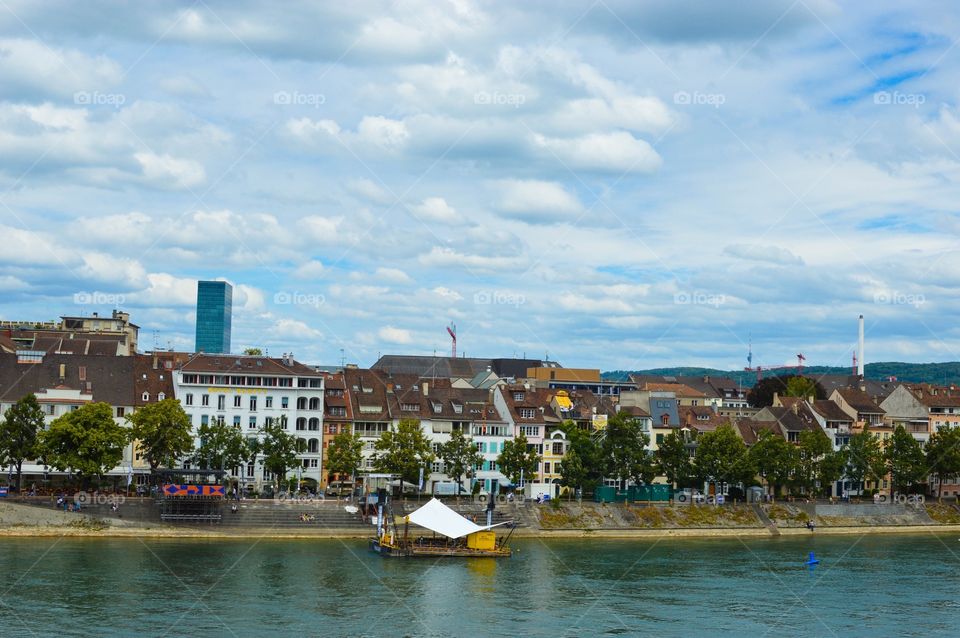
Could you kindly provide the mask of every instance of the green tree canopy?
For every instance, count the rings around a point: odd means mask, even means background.
[[[698,436],[694,462],[695,473],[699,479],[707,481],[751,484],[756,473],[746,452],[746,447],[743,441],[729,424],[725,424],[712,431],[703,433]]]
[[[924,482],[928,473],[925,456],[918,441],[906,431],[902,425],[898,425],[887,445],[884,454],[891,477],[891,496],[896,490],[906,491],[915,484]]]
[[[758,474],[771,486],[774,496],[780,493],[780,490],[791,482],[799,464],[799,451],[796,446],[788,442],[781,436],[771,431],[762,431],[756,443],[749,449],[749,454]]]
[[[18,490],[22,491],[23,486],[22,475],[22,465],[25,460],[37,458],[39,435],[43,428],[45,421],[43,411],[34,394],[27,394],[6,410],[0,423],[0,464],[16,466]]]
[[[383,433],[375,445],[374,466],[378,472],[394,474],[400,476],[403,481],[416,484],[419,479],[420,469],[425,467],[434,460],[431,443],[424,435],[418,419],[401,419],[395,429]]]
[[[505,442],[503,450],[497,458],[497,464],[503,474],[509,478],[512,483],[519,485],[522,475],[526,481],[535,481],[540,460],[540,456],[533,450],[529,449],[529,445],[525,435],[521,433],[513,439]]]
[[[472,438],[465,436],[461,428],[452,432],[449,440],[441,445],[439,449],[439,456],[446,465],[446,474],[457,482],[457,493],[460,494],[462,487],[461,479],[465,474],[469,480],[475,475],[475,467],[483,463],[483,458]]]
[[[652,482],[656,472],[652,458],[647,449],[649,438],[641,429],[641,421],[623,412],[619,412],[608,420],[606,427],[601,432],[601,449],[604,459],[605,473],[608,477],[617,479],[624,483],[628,480],[633,480],[636,484]]]
[[[560,426],[567,438],[567,449],[562,461],[560,473],[562,485],[574,488],[578,488],[585,492],[592,492],[601,481],[603,477],[603,456],[600,444],[588,431],[580,430],[573,421],[567,420]]]
[[[862,489],[865,481],[878,481],[886,474],[885,459],[879,440],[867,425],[862,431],[852,435],[848,444],[845,449],[847,467],[846,472],[854,484],[854,489],[858,491]]]
[[[759,408],[772,406],[774,393],[784,396],[793,396],[788,393],[788,387],[792,379],[799,378],[809,381],[813,381],[815,399],[826,399],[826,392],[819,383],[810,379],[793,374],[764,378],[755,384],[748,393],[747,398],[750,405]],[[795,387],[801,387],[796,384],[800,383],[795,381]]]
[[[828,436],[822,430],[807,430],[800,433],[799,441],[799,460],[795,475],[795,483],[807,493],[814,492],[820,473],[820,463],[832,450],[832,444]]]
[[[938,489],[938,499],[941,495],[943,481],[955,480],[960,474],[960,427],[943,427],[932,433],[929,440],[924,448],[927,466],[931,475],[937,478]]]
[[[806,399],[817,396],[817,382],[811,378],[799,376],[795,376],[787,380],[784,396],[801,398]]]
[[[262,356],[263,354],[262,349],[255,347],[249,347],[244,349],[243,354],[250,356]]]
[[[196,464],[205,469],[219,469],[232,470],[242,465],[252,456],[248,440],[238,428],[215,419],[212,423],[201,425],[198,432],[200,441],[194,457]]]
[[[660,473],[665,475],[668,481],[673,486],[682,488],[691,486],[693,482],[694,472],[689,450],[686,441],[679,430],[673,430],[664,437],[656,452],[656,458]]]
[[[286,480],[287,472],[298,464],[297,454],[305,449],[305,442],[297,437],[288,433],[281,426],[281,422],[273,421],[262,427],[262,438],[260,442],[260,453],[263,457],[263,466],[275,476],[275,484],[279,485]]]
[[[99,402],[86,404],[54,420],[47,429],[42,431],[39,437],[40,451],[46,464],[60,471],[71,471],[80,477],[85,486],[92,477],[99,477],[119,465],[122,460],[124,448],[130,441],[129,431],[116,423],[113,417],[113,407],[106,403]]]
[[[162,401],[141,407],[126,418],[131,425],[131,436],[138,444],[139,448],[150,465],[151,470],[156,470],[161,464],[172,468],[177,459],[192,451],[194,442],[192,437],[190,420],[177,399],[169,398]]]
[[[359,434],[342,431],[328,444],[324,466],[329,476],[335,474],[355,477],[362,460],[363,443]]]

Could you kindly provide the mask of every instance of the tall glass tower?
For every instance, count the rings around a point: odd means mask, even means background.
[[[222,281],[198,281],[198,288],[196,318],[196,338],[195,351],[209,353],[230,353],[231,343],[232,287],[229,283]]]

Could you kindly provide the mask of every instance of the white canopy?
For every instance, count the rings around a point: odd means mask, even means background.
[[[440,500],[433,498],[428,503],[406,516],[410,522],[450,538],[459,538],[475,532],[487,530],[505,523],[487,526],[479,526],[443,504]]]

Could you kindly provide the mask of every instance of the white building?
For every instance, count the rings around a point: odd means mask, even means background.
[[[280,358],[199,353],[174,372],[174,393],[190,418],[195,434],[203,424],[218,420],[238,428],[249,438],[263,439],[262,428],[273,422],[280,423],[288,432],[304,441],[304,452],[298,455],[301,467],[290,471],[287,478],[301,477],[313,490],[320,484],[322,467],[323,409],[323,375],[286,354]],[[261,457],[240,470],[238,478],[247,486],[252,485],[257,489],[275,479],[263,466]]]

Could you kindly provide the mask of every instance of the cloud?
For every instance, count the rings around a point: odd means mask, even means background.
[[[390,204],[394,201],[394,197],[387,191],[371,180],[367,179],[355,179],[347,182],[346,189],[351,193],[361,198],[374,203],[382,205]]]
[[[325,274],[326,270],[323,264],[317,260],[310,260],[299,265],[292,273],[295,278],[308,280],[320,278]]]
[[[85,95],[106,94],[110,88],[121,80],[123,73],[118,63],[102,55],[94,56],[75,50],[48,46],[34,40],[24,39],[2,38],[0,44],[0,83],[6,99],[15,98],[73,97],[76,92],[82,103]]]
[[[410,331],[405,329],[396,328],[392,326],[385,326],[378,331],[378,335],[381,340],[388,343],[402,345],[410,344],[412,341],[412,337]]]
[[[501,194],[497,206],[498,210],[510,216],[525,220],[544,220],[568,218],[580,214],[583,210],[582,206],[575,196],[566,191],[560,183],[537,180],[520,180],[512,179],[499,181],[496,185]]]
[[[173,158],[169,155],[159,155],[149,152],[134,153],[134,158],[139,162],[142,168],[144,177],[157,185],[188,189],[201,184],[206,181],[206,175],[203,166],[194,160]]]
[[[783,265],[801,265],[804,263],[802,259],[794,254],[788,249],[770,245],[748,244],[734,244],[724,247],[724,253],[739,259],[764,262]]]
[[[462,221],[461,217],[457,211],[442,198],[438,197],[428,197],[421,204],[408,206],[411,212],[419,219],[423,221],[447,224],[455,224]]]
[[[573,139],[564,139],[548,138],[539,134],[534,136],[535,144],[560,161],[563,165],[575,169],[615,173],[638,172],[642,173],[655,171],[661,164],[661,158],[646,141],[637,139],[628,133],[624,131],[606,134],[592,134]]]
[[[374,277],[379,280],[387,282],[403,284],[412,282],[412,279],[402,270],[396,268],[380,267],[374,273]]]
[[[275,321],[269,329],[268,334],[275,339],[287,343],[291,341],[299,341],[311,339],[318,339],[322,338],[322,333],[301,321],[290,319],[282,318]]]

